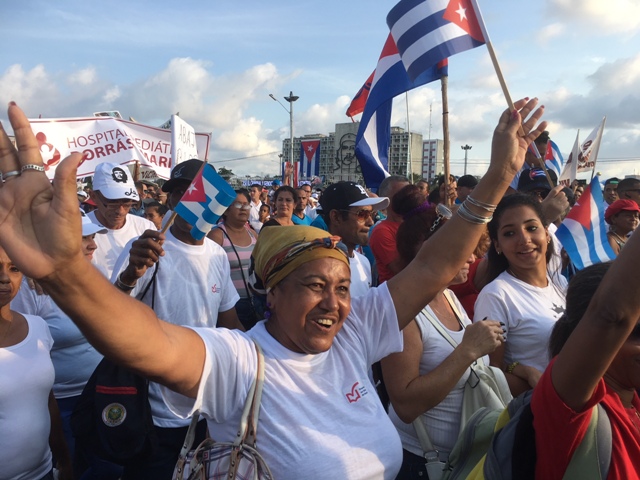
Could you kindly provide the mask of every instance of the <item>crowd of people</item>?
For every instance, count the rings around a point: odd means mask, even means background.
[[[77,191],[75,170],[80,158],[75,153],[58,166],[53,184],[46,177],[35,138],[22,111],[12,102],[8,113],[19,149],[0,133],[0,480],[52,480],[54,466],[59,479],[170,479],[193,413],[200,412],[195,444],[208,435],[220,441],[233,441],[258,362],[254,341],[263,349],[266,367],[256,445],[277,479],[428,479],[416,421],[425,428],[442,462],[446,462],[460,434],[463,393],[473,363],[481,362],[499,368],[514,396],[532,389],[538,479],[561,479],[589,423],[593,404],[603,404],[611,423],[613,448],[608,478],[640,478],[640,365],[640,279],[640,238],[633,234],[640,217],[640,179],[607,179],[604,187],[609,240],[620,260],[583,269],[567,281],[567,260],[554,231],[584,190],[578,182],[570,188],[550,185],[545,172],[533,163],[530,144],[542,149],[550,138],[537,99],[523,99],[502,114],[494,132],[490,166],[481,179],[471,175],[414,183],[396,174],[385,179],[374,194],[355,182],[340,181],[315,192],[310,185],[242,188],[208,236],[196,240],[187,221],[171,213],[203,165],[197,158],[176,165],[165,184],[134,180],[127,167],[103,162],[96,167],[90,192]],[[108,462],[75,441],[69,420],[87,381],[103,356],[149,379],[149,398],[157,442],[152,453],[122,466]]]

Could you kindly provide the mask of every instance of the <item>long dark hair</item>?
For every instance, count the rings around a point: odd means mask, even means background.
[[[499,203],[493,215],[493,219],[488,225],[488,230],[491,241],[487,256],[488,264],[488,280],[492,281],[509,268],[509,262],[504,254],[498,255],[494,242],[498,239],[498,232],[503,214],[507,211],[511,209],[523,206],[530,207],[534,212],[544,227],[547,228],[549,224],[542,210],[540,203],[531,196],[517,193],[503,198]],[[549,264],[554,249],[552,241],[547,245],[546,258],[546,262]]]
[[[400,190],[394,195],[392,207],[395,213],[403,216],[404,220],[400,225],[396,237],[396,247],[404,267],[412,261],[423,243],[432,235],[431,228],[438,216],[435,210],[435,206],[428,204],[427,200],[416,185],[407,185]],[[438,228],[447,221],[442,218],[439,223]]]
[[[274,194],[273,200],[274,204],[281,193],[286,192],[292,193],[291,194],[293,198],[294,204],[298,202],[298,196],[296,192],[292,187],[287,185],[283,185],[276,190]]]

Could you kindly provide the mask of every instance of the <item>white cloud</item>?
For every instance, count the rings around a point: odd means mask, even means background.
[[[542,28],[537,34],[536,38],[537,42],[543,45],[547,45],[551,41],[562,35],[565,31],[565,25],[558,23],[553,23]]]
[[[640,3],[636,0],[548,0],[548,12],[550,16],[561,19],[563,22],[591,27],[587,31],[589,35],[620,33],[634,34],[640,26]]]

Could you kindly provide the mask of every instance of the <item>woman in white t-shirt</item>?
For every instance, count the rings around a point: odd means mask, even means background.
[[[473,192],[480,206],[467,204],[467,215],[456,215],[423,245],[413,261],[392,279],[359,298],[351,299],[349,260],[335,238],[314,227],[263,228],[254,250],[255,272],[264,282],[272,315],[248,332],[218,328],[188,328],[161,321],[149,307],[117,290],[95,269],[89,268],[80,251],[79,224],[68,218],[77,206],[75,191],[75,170],[83,155],[74,153],[57,167],[53,187],[46,177],[37,142],[24,113],[12,102],[7,114],[16,137],[18,152],[0,127],[0,171],[24,171],[22,175],[0,186],[0,244],[17,260],[23,272],[40,281],[61,308],[78,324],[92,344],[108,358],[166,386],[165,399],[182,416],[199,408],[217,441],[229,441],[235,437],[241,412],[256,371],[257,355],[252,340],[258,340],[263,347],[265,360],[265,380],[257,429],[257,446],[277,479],[394,479],[401,465],[401,443],[382,407],[367,374],[371,363],[402,349],[401,331],[454,276],[475,248],[491,211],[487,208],[498,201],[521,166],[529,144],[545,129],[546,121],[536,125],[543,113],[536,99],[516,101],[514,112],[504,111],[495,130],[490,168]],[[163,233],[153,232],[152,238],[163,239]]]
[[[403,461],[398,479],[408,480],[426,478],[427,474],[422,447],[412,422],[417,418],[423,423],[430,439],[439,454],[440,461],[446,462],[460,431],[461,416],[464,387],[470,373],[469,366],[479,358],[492,352],[503,342],[503,332],[499,322],[489,321],[472,324],[453,292],[443,287],[423,310],[403,330],[404,348],[402,352],[392,354],[381,361],[386,388],[391,401],[389,415],[400,436],[403,448]],[[403,213],[403,220],[396,237],[399,256],[404,265],[408,265],[413,259],[423,243],[448,220],[437,213],[441,206],[435,207],[425,200],[417,186],[408,185],[394,195],[394,204],[398,213]],[[470,265],[475,259],[472,253],[448,285],[460,284],[466,281]],[[437,322],[459,345],[455,349],[430,322]]]
[[[482,289],[476,302],[474,317],[475,321],[491,318],[504,323],[506,334],[506,342],[491,355],[491,364],[504,370],[511,390],[514,396],[535,386],[549,362],[547,346],[552,327],[565,310],[566,279],[559,274],[549,275],[547,267],[554,250],[551,237],[547,230],[548,224],[537,201],[529,195],[515,194],[506,197],[500,202],[488,227],[492,243],[488,253],[489,278],[494,279]]]
[[[19,313],[10,309],[10,303],[20,289],[22,274],[1,247],[0,249],[0,480],[53,480],[51,448],[49,443],[52,424],[50,411],[56,422],[52,438],[58,465],[62,470],[60,478],[71,478],[71,462],[65,447],[59,422],[59,415],[52,391],[54,380],[54,369],[50,356],[53,340],[44,319],[36,316]]]

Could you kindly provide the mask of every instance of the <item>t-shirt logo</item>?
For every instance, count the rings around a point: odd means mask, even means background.
[[[365,384],[358,381],[353,384],[350,392],[346,393],[345,395],[349,403],[355,403],[363,397],[368,394],[368,392]]]

